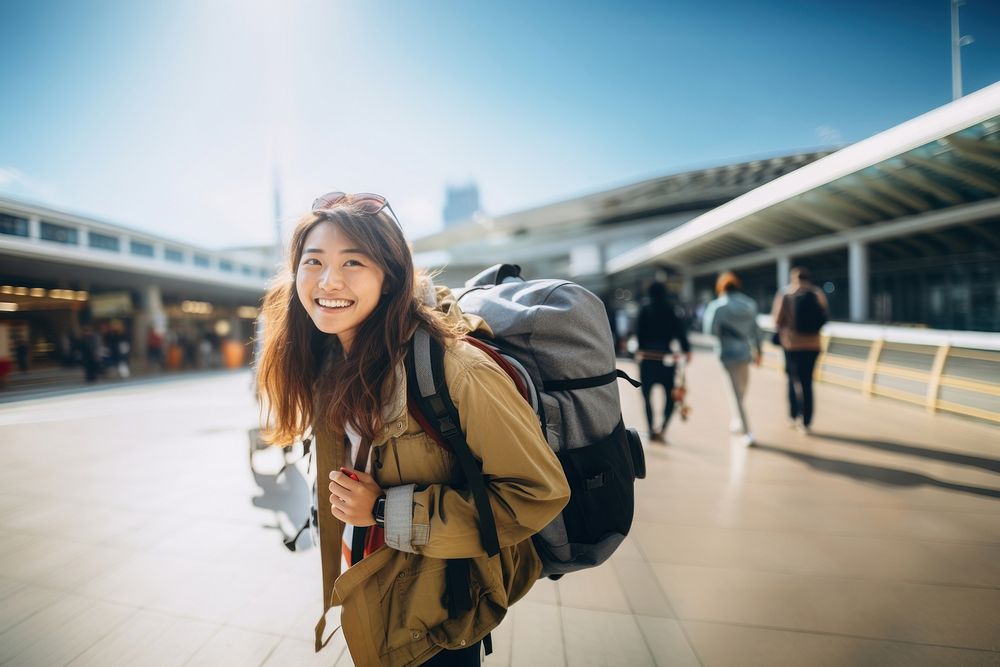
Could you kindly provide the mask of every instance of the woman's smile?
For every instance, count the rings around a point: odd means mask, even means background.
[[[300,302],[317,328],[325,333],[337,335],[345,349],[349,349],[360,326],[376,309],[382,296],[384,273],[377,263],[336,225],[329,222],[319,222],[306,236],[302,253],[296,272],[296,288]]]
[[[346,299],[333,299],[317,298],[313,301],[324,310],[332,312],[341,311],[354,305],[354,301]]]

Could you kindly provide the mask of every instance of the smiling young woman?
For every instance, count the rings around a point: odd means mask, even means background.
[[[316,328],[324,333],[337,335],[341,344],[348,352],[359,326],[373,313],[383,294],[384,272],[363,249],[356,248],[340,227],[328,224],[315,225],[305,238],[301,261],[296,273],[296,289],[299,300],[305,307]]]
[[[342,605],[341,624],[355,665],[479,665],[481,642],[503,618],[508,606],[525,595],[542,571],[531,538],[564,508],[570,492],[561,466],[543,438],[535,414],[503,370],[461,336],[484,324],[477,318],[466,319],[444,290],[437,308],[423,302],[430,283],[415,273],[410,252],[392,209],[381,196],[332,193],[316,200],[312,212],[298,223],[289,246],[288,267],[270,289],[264,301],[265,336],[258,368],[258,386],[267,414],[266,438],[276,443],[292,442],[312,427],[317,467],[317,500],[324,595],[323,615],[316,627],[316,651],[325,646],[326,611]],[[491,497],[501,553],[490,559],[480,541],[476,505],[466,489],[453,453],[442,450],[409,411],[404,360],[418,326],[445,347],[444,372],[470,448],[479,461]],[[463,571],[448,565],[463,560]]]

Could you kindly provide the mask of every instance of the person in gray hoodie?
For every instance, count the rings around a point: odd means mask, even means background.
[[[742,434],[744,445],[750,446],[754,445],[754,437],[750,430],[743,401],[747,389],[750,362],[760,366],[762,336],[756,320],[758,309],[756,303],[740,291],[742,283],[734,273],[726,271],[719,276],[716,283],[717,298],[708,304],[703,317],[704,332],[715,337],[715,349],[725,372],[732,415],[730,432]]]

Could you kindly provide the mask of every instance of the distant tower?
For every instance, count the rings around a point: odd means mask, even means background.
[[[478,186],[474,183],[461,186],[446,186],[446,199],[443,211],[443,219],[446,228],[469,220],[473,215],[481,210]]]

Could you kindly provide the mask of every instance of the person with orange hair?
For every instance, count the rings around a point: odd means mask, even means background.
[[[742,284],[737,275],[727,270],[719,276],[716,283],[717,298],[707,305],[703,320],[704,332],[716,337],[715,349],[725,372],[732,417],[729,431],[743,435],[743,444],[751,447],[754,443],[754,436],[750,430],[744,402],[749,376],[749,364],[761,365],[761,332],[756,321],[758,310],[756,303],[752,299],[741,292]]]

